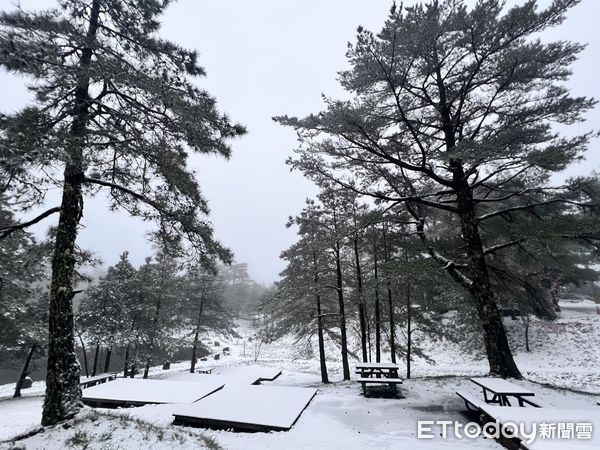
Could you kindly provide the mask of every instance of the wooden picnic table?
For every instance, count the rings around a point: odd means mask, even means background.
[[[399,366],[393,363],[377,362],[373,363],[369,362],[365,362],[361,363],[356,363],[356,372],[360,374],[362,378],[399,378],[398,372],[399,370]]]
[[[519,406],[523,407],[526,403],[535,406],[539,406],[524,397],[533,397],[535,393],[527,389],[500,378],[480,377],[478,378],[471,378],[470,381],[481,387],[483,389],[484,399],[487,404],[492,404],[496,403],[500,406],[511,406],[509,399],[509,397],[514,397],[518,402]],[[491,399],[489,396],[491,393]]]
[[[366,384],[388,384],[393,392],[396,392],[396,385],[403,383],[398,374],[399,366],[395,364],[378,362],[374,363],[363,362],[356,364],[356,373],[361,376],[357,380],[362,386],[363,394],[367,396],[366,388]]]

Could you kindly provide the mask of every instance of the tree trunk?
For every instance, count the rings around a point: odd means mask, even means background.
[[[346,329],[346,322],[343,289],[343,279],[341,267],[339,242],[336,241],[335,246],[336,271],[338,300],[340,317],[341,354],[342,358],[343,374],[343,380],[350,380],[350,372],[348,360],[347,340]]]
[[[375,292],[375,342],[376,358],[376,362],[381,362],[381,319],[379,291],[378,276],[378,265],[377,254],[376,235],[374,232],[374,246],[373,250],[374,258],[374,270]],[[375,227],[374,230],[375,233]]]
[[[73,323],[73,310],[72,306],[75,263],[74,248],[77,235],[77,228],[82,212],[81,177],[82,173],[80,164],[68,163],[66,167],[60,216],[52,262],[52,276],[49,307],[49,334],[47,367],[46,390],[42,419],[42,425],[51,425],[74,416],[81,407],[81,391],[79,385],[80,367],[75,353]]]
[[[137,366],[139,359],[139,347],[137,343],[136,344],[134,348],[134,352],[132,361],[129,373],[129,377],[133,379],[134,378],[136,374]],[[137,342],[139,342],[139,336],[137,336]]]
[[[28,375],[30,363],[33,357],[34,352],[36,347],[35,343],[30,348],[25,361],[21,374],[16,384],[14,393],[13,398],[21,397],[21,390],[23,382]]]
[[[75,352],[72,301],[74,296],[75,246],[78,224],[83,213],[82,181],[84,177],[83,148],[89,114],[89,88],[90,80],[85,67],[90,65],[94,49],[88,45],[96,39],[101,0],[93,0],[91,5],[87,35],[87,45],[81,49],[80,64],[82,68],[75,89],[75,99],[73,107],[73,120],[70,131],[71,140],[66,149],[68,156],[65,166],[61,207],[52,262],[52,276],[50,289],[46,391],[42,415],[42,425],[52,425],[74,416],[82,406],[79,382],[80,368]]]
[[[104,368],[104,373],[105,373],[109,372],[110,366],[111,357],[112,353],[112,347],[108,347],[106,351],[105,363]]]
[[[461,162],[454,160],[451,163],[457,198],[457,207],[461,222],[461,229],[467,257],[467,262],[471,281],[470,292],[474,298],[483,333],[486,351],[491,374],[503,377],[511,377],[521,379],[522,376],[517,367],[510,349],[501,316],[498,310],[489,275],[475,213],[472,191],[466,179]]]
[[[390,341],[390,347],[391,359],[392,363],[396,363],[396,355],[395,332],[395,320],[394,313],[393,298],[391,286],[391,279],[389,275],[389,255],[387,243],[387,238],[386,229],[384,223],[383,232],[384,254],[386,271],[385,269],[387,289],[387,295],[389,315]]]
[[[157,299],[153,321],[153,331],[149,346],[149,351],[146,362],[143,377],[143,379],[147,379],[149,374],[149,369],[151,365],[152,359],[152,353],[154,349],[154,345],[156,330],[158,326],[162,302],[162,298],[159,293]]]
[[[370,321],[368,316],[366,315],[365,319],[367,331],[367,341],[368,357],[368,361],[371,362],[372,360],[372,353],[371,332],[371,326]]]
[[[412,319],[411,296],[411,287],[409,282],[407,280],[406,289],[406,298],[407,320],[407,337],[406,360],[406,378],[409,379],[411,378],[411,369],[412,347]],[[407,257],[408,259],[408,252]]]
[[[86,376],[87,377],[89,377],[89,370],[87,356],[86,348],[84,343],[80,334],[79,334],[78,338],[79,337],[82,348],[82,352],[84,361],[84,365]]]
[[[127,378],[128,374],[129,355],[130,351],[130,344],[128,343],[126,347],[125,352],[123,368],[124,378]]]
[[[314,277],[315,289],[315,297],[317,316],[318,336],[319,358],[322,383],[329,383],[326,361],[325,349],[324,345],[323,326],[321,303],[321,298],[319,290],[319,275],[317,263],[317,255],[313,250]]]
[[[362,355],[363,362],[368,362],[367,343],[366,314],[364,299],[363,294],[362,277],[358,247],[358,239],[356,235],[354,236],[353,243],[356,270],[357,290],[358,296],[359,316],[360,332]]]
[[[99,358],[100,346],[99,344],[96,344],[96,348],[95,349],[93,366],[92,371],[92,377],[95,376],[96,376],[97,372],[98,362]]]
[[[529,336],[530,320],[530,316],[527,312],[525,322],[525,343],[526,351],[528,352],[532,351],[530,349]]]
[[[197,351],[199,339],[200,326],[201,322],[201,317],[203,308],[204,296],[204,292],[202,292],[200,300],[199,311],[198,310],[197,320],[194,338],[192,353],[191,360],[190,373],[195,373],[195,367],[197,360]]]

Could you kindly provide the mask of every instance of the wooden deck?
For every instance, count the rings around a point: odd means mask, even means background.
[[[249,432],[286,431],[291,428],[316,394],[316,389],[300,388],[295,387],[243,385],[233,386],[227,385],[224,389],[196,403],[183,406],[174,413],[174,424],[219,429],[230,429]]]
[[[109,383],[100,384],[83,390],[82,395],[82,401],[89,406],[114,408],[115,407],[140,406],[148,404],[179,403],[190,403],[195,402],[223,388],[224,383],[211,380],[205,382],[194,383],[175,381],[148,379],[127,379],[121,378]],[[202,375],[196,375],[199,379]]]

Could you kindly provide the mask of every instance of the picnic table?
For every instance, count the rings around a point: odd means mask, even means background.
[[[399,366],[395,364],[378,362],[374,363],[363,362],[356,364],[356,373],[361,376],[357,380],[362,386],[363,393],[366,397],[366,384],[388,384],[394,393],[396,390],[396,385],[402,383],[402,379],[400,379],[398,374]]]
[[[600,448],[600,435],[597,431],[600,427],[600,412],[593,410],[581,410],[560,408],[509,408],[493,405],[484,405],[481,412],[489,418],[502,424],[521,424],[523,428],[515,427],[515,440],[520,442],[516,443],[515,448],[526,450],[561,450],[565,449],[572,450],[590,450]],[[529,444],[520,433],[520,431],[531,430],[538,428],[537,438]],[[542,435],[542,426],[548,431]]]
[[[497,404],[500,406],[512,406],[508,397],[514,397],[518,402],[519,406],[523,407],[526,403],[532,406],[539,406],[525,397],[532,397],[536,394],[534,392],[500,378],[481,377],[479,378],[472,378],[469,380],[483,389],[483,392],[485,403],[490,404]]]
[[[399,370],[399,366],[393,363],[377,362],[376,363],[366,362],[356,364],[356,373],[360,374],[362,378],[363,377],[372,378],[374,377],[379,378],[383,377],[388,378],[399,378],[398,372]]]

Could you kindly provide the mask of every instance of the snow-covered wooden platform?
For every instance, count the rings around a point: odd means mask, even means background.
[[[252,373],[246,374],[242,373],[236,374],[207,374],[183,372],[173,372],[160,377],[161,380],[195,383],[204,383],[211,382],[223,384],[226,386],[235,385],[242,385],[247,386],[259,383],[260,379],[257,375]]]
[[[213,379],[209,379],[196,383],[177,381],[145,379],[130,379],[120,378],[111,382],[98,385],[82,390],[82,401],[91,406],[105,407],[128,406],[139,406],[147,404],[178,403],[190,403],[195,402],[223,388],[224,383]]]
[[[224,389],[194,404],[182,406],[173,414],[175,418],[174,423],[180,425],[188,425],[224,429],[232,429],[242,431],[287,431],[292,427],[317,392],[316,389],[291,387],[271,386],[259,386],[227,385]]]
[[[159,374],[156,378],[166,380],[193,382],[221,381],[226,385],[233,384],[254,385],[259,384],[264,381],[272,381],[282,374],[281,369],[250,365],[248,366],[222,367],[213,368],[212,373],[191,373],[187,371],[183,372],[172,372],[163,374]]]
[[[79,385],[83,389],[99,384],[114,380],[118,377],[118,373],[108,373],[90,377],[81,377]]]

